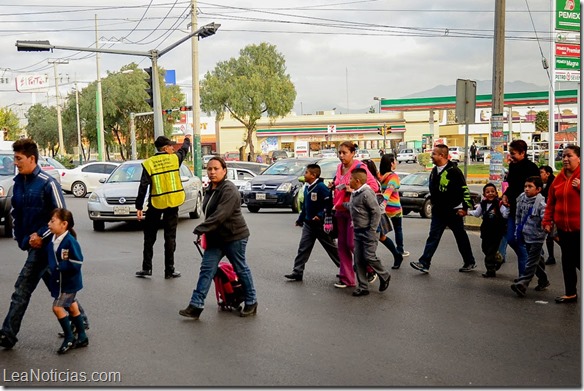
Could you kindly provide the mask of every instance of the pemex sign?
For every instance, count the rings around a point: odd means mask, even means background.
[[[555,0],[555,26],[556,32],[555,55],[555,76],[554,78],[556,82],[572,81],[576,82],[580,82],[580,45],[578,44],[580,40],[580,25],[581,9],[579,0]]]

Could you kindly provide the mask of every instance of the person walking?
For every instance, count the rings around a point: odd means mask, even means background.
[[[530,161],[527,157],[527,145],[525,141],[521,140],[513,140],[509,145],[509,152],[510,160],[507,178],[508,185],[502,196],[502,203],[509,208],[509,215],[506,234],[502,240],[499,248],[499,252],[505,260],[507,244],[512,248],[517,255],[518,263],[518,275],[524,274],[527,257],[527,253],[524,246],[518,246],[515,235],[516,229],[515,220],[517,197],[523,192],[525,182],[528,177],[539,175],[539,169],[536,164]]]
[[[543,188],[541,193],[544,197],[547,204],[549,190],[552,185],[555,178],[553,170],[549,165],[539,166],[540,176],[542,180],[543,184]],[[554,254],[554,243],[558,241],[557,235],[557,231],[554,226],[549,234],[546,239],[546,246],[548,254],[548,258],[545,262],[546,265],[556,264],[556,260]]]
[[[404,257],[409,256],[409,252],[404,250],[403,231],[403,211],[401,205],[399,193],[400,183],[399,177],[395,172],[397,165],[395,155],[391,154],[387,154],[382,157],[380,163],[380,180],[382,192],[387,202],[385,213],[389,217],[392,224],[395,235],[395,242],[397,253],[401,254],[401,261],[393,263],[392,269],[399,269]]]
[[[188,306],[178,313],[183,316],[198,320],[204,308],[204,302],[207,295],[221,259],[225,256],[232,265],[245,291],[245,304],[239,315],[243,317],[251,316],[256,314],[258,305],[251,272],[246,260],[246,247],[250,233],[241,211],[239,190],[231,181],[226,180],[227,168],[225,161],[218,157],[214,157],[209,160],[207,167],[207,173],[210,183],[203,202],[203,206],[205,213],[205,220],[194,229],[194,233],[200,237],[205,234],[206,246],[200,269],[198,281]]]
[[[423,273],[428,273],[431,264],[431,260],[437,248],[443,233],[446,227],[450,228],[455,237],[458,249],[463,259],[464,264],[458,272],[469,272],[477,266],[473,255],[468,236],[464,228],[463,217],[467,214],[467,210],[472,207],[469,190],[464,177],[459,168],[448,159],[448,146],[439,144],[434,147],[431,158],[435,166],[431,172],[429,180],[430,197],[432,204],[432,214],[429,235],[426,241],[424,252],[417,262],[410,262],[411,267]]]
[[[471,161],[474,162],[476,161],[476,156],[477,148],[475,143],[473,141],[473,143],[470,148],[471,157]]]
[[[52,177],[43,172],[38,164],[39,153],[37,144],[32,140],[27,138],[18,140],[13,143],[14,159],[18,172],[14,179],[11,215],[13,219],[13,235],[20,249],[27,252],[27,258],[15,284],[15,289],[11,297],[10,307],[0,330],[0,346],[10,349],[18,342],[17,335],[30,300],[31,296],[41,279],[49,288],[49,278],[47,253],[43,247],[50,241],[50,231],[48,227],[52,211],[56,208],[65,208],[65,202],[61,188],[58,182]],[[76,298],[83,321],[83,330],[88,328],[87,317]]]
[[[528,286],[534,275],[538,277],[538,284],[535,289],[537,291],[544,291],[550,284],[548,277],[545,271],[545,263],[541,255],[544,241],[545,243],[546,233],[542,225],[546,206],[545,199],[541,194],[543,184],[540,176],[534,176],[526,179],[524,191],[517,199],[515,223],[516,223],[516,237],[519,246],[524,246],[528,255],[527,258],[524,273],[519,275],[515,283],[511,285],[511,289],[520,297],[525,297]]]
[[[81,249],[76,239],[76,234],[74,230],[74,221],[72,213],[68,210],[63,208],[53,210],[48,226],[52,235],[52,240],[47,247],[49,268],[51,272],[50,287],[51,294],[54,299],[53,310],[63,330],[64,340],[57,352],[59,354],[63,354],[74,348],[88,346],[89,340],[85,332],[81,315],[75,297],[77,292],[83,288],[81,269],[83,258]],[[75,325],[78,332],[77,339],[73,333],[71,322]]]
[[[345,208],[349,209],[354,229],[354,252],[357,275],[358,287],[352,294],[354,296],[364,296],[369,294],[369,283],[367,273],[367,268],[370,267],[378,275],[380,280],[379,291],[382,292],[387,289],[391,277],[389,272],[385,269],[381,262],[376,255],[378,239],[376,231],[383,213],[382,208],[379,204],[375,193],[367,184],[367,171],[363,168],[356,168],[351,172],[350,187],[350,201],[345,203]]]
[[[332,202],[330,189],[326,186],[320,177],[321,173],[321,167],[317,164],[308,164],[304,176],[306,185],[304,188],[304,198],[300,214],[294,225],[302,227],[302,233],[296,257],[294,261],[293,272],[284,276],[288,279],[296,281],[302,281],[306,262],[307,262],[317,239],[338,269],[340,263],[337,247],[330,235],[324,231],[324,223],[326,215],[330,215],[332,206]]]
[[[575,145],[568,145],[563,149],[562,158],[563,168],[555,179],[549,191],[546,210],[542,224],[546,232],[550,233],[554,224],[557,228],[559,243],[562,252],[561,259],[565,290],[565,294],[555,298],[556,303],[571,303],[577,301],[577,269],[580,270],[580,256],[581,252],[580,229],[581,198],[580,163],[580,147]]]
[[[333,285],[338,288],[354,287],[356,285],[353,264],[354,236],[350,213],[343,204],[350,200],[350,192],[347,190],[349,186],[352,170],[359,167],[365,168],[367,173],[367,184],[371,187],[374,192],[378,191],[377,179],[373,177],[361,162],[355,159],[356,145],[351,142],[345,141],[339,145],[338,149],[340,162],[337,168],[333,184],[333,207],[337,223],[338,231],[338,237],[337,239],[340,262],[339,281]]]
[[[157,234],[161,218],[164,231],[164,248],[165,268],[164,273],[165,279],[177,278],[181,276],[180,272],[176,271],[174,265],[174,254],[176,247],[176,232],[178,221],[178,209],[185,199],[185,194],[180,177],[180,167],[190,147],[190,135],[186,135],[180,149],[176,153],[172,146],[176,143],[165,136],[160,136],[155,140],[156,154],[142,163],[143,169],[138,192],[135,203],[138,221],[144,219],[143,205],[148,189],[150,189],[147,212],[145,218],[142,269],[136,273],[136,277],[144,278],[152,275],[153,248],[157,238]]]

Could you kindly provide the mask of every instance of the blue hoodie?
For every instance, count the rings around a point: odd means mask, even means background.
[[[527,197],[525,193],[522,193],[517,199],[516,214],[515,221],[518,228],[518,234],[524,219],[526,221],[523,225],[522,233],[525,243],[543,243],[547,235],[542,226],[542,222],[546,207],[545,198],[540,193],[533,197]],[[532,208],[532,210],[528,217],[526,218],[530,208]]]

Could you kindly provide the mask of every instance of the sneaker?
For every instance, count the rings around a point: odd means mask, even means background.
[[[526,294],[526,287],[522,284],[516,283],[511,285],[511,289],[520,297],[524,297]]]
[[[15,345],[16,341],[11,340],[4,332],[0,331],[0,346],[5,348],[6,349],[10,349]]]
[[[546,265],[551,265],[556,264],[556,259],[552,257],[549,257],[545,262]]]
[[[258,303],[256,302],[255,304],[249,305],[245,304],[243,309],[242,309],[240,313],[240,317],[245,317],[252,316],[257,314],[257,309]]]
[[[370,272],[372,273],[367,273],[367,277],[368,281],[370,284],[374,283],[377,279],[378,277],[376,273],[374,272]]]
[[[135,277],[144,278],[152,275],[152,270],[141,270],[135,273]]]
[[[169,273],[166,273],[165,271],[165,279],[169,279],[182,277],[180,272],[175,270]]]
[[[406,257],[410,255],[410,252],[408,251],[403,251],[402,254],[403,257]]]
[[[410,266],[415,269],[423,273],[426,273],[426,275],[429,271],[429,266],[427,266],[421,262],[410,262]]]
[[[187,308],[184,309],[179,311],[179,315],[195,319],[199,319],[200,314],[201,314],[204,309],[203,308],[199,308],[189,304]]]
[[[464,264],[459,270],[459,272],[469,272],[476,268],[476,261],[475,263],[469,264]]]
[[[347,288],[347,284],[344,283],[340,281],[339,281],[334,284],[334,287],[341,289]]]
[[[546,288],[550,286],[550,284],[549,280],[542,283],[538,283],[538,285],[534,288],[536,292],[537,291],[542,291],[546,289]]]
[[[388,280],[385,280],[380,277],[380,281],[379,292],[383,292],[388,288],[391,277],[391,275],[389,275],[387,279]]]
[[[352,292],[352,296],[354,296],[356,297],[369,295],[369,290],[358,288],[356,290]]]
[[[302,281],[303,279],[303,275],[298,273],[293,272],[293,273],[285,275],[283,276],[286,278],[295,281]]]

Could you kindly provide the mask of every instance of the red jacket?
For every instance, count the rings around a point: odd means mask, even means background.
[[[575,178],[580,179],[580,166],[579,166],[568,180],[565,174],[565,168],[560,172],[553,182],[549,190],[547,204],[544,217],[542,224],[544,226],[555,223],[558,229],[568,232],[580,231],[580,185],[577,187],[572,186],[572,182]]]

